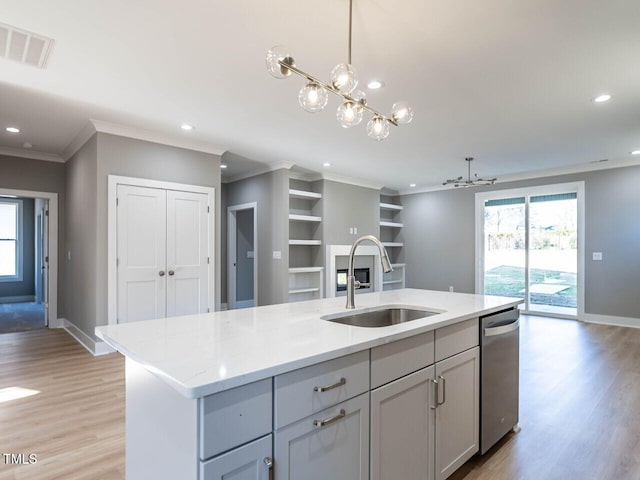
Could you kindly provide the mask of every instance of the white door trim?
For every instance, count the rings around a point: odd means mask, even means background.
[[[585,295],[584,273],[585,269],[585,210],[584,205],[585,181],[563,183],[484,192],[475,193],[475,243],[476,247],[475,258],[475,292],[481,294],[484,290],[484,270],[483,255],[484,249],[483,216],[484,204],[486,200],[523,196],[551,194],[560,192],[577,192],[577,217],[578,221],[577,228],[578,241],[577,248],[577,318],[583,321],[585,317],[584,305]],[[554,314],[553,317],[561,317]]]
[[[51,328],[59,328],[63,327],[62,319],[58,319],[58,232],[58,194],[53,192],[46,192],[0,188],[0,195],[13,195],[18,197],[48,199],[49,223],[49,230],[48,235],[49,249],[48,247],[49,256],[47,281],[48,285],[48,326]]]
[[[208,303],[210,310],[214,311],[215,296],[215,188],[209,187],[130,177],[112,175],[108,175],[108,250],[107,267],[108,281],[107,285],[108,309],[108,325],[117,324],[117,211],[116,206],[118,185],[126,185],[206,194],[208,198],[208,255],[210,259],[208,271]]]
[[[253,238],[254,260],[253,266],[254,290],[253,306],[257,306],[258,294],[258,248],[257,225],[257,216],[258,214],[256,202],[248,203],[231,206],[227,207],[227,230],[228,234],[227,245],[227,301],[228,309],[234,309],[237,307],[236,296],[236,271],[233,264],[236,257],[236,215],[238,211],[253,209]]]

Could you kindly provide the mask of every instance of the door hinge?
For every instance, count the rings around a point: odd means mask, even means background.
[[[207,213],[210,213],[210,206],[207,206]]]
[[[210,264],[210,257],[207,257],[207,264]]]
[[[207,313],[210,313],[210,309],[208,307],[207,309]]]
[[[117,258],[116,261],[116,265],[118,268],[119,264],[119,258]]]
[[[49,257],[47,256],[45,256],[45,263],[48,263],[49,261]]]
[[[116,206],[120,205],[119,204],[119,198],[116,198]]]
[[[45,216],[49,216],[49,211],[47,210],[45,210]]]

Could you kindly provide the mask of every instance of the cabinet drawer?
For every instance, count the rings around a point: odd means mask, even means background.
[[[277,430],[274,435],[274,472],[276,480],[369,480],[369,426],[370,422],[369,405],[369,392],[361,395],[309,416]]]
[[[390,382],[434,363],[434,331],[429,332],[380,346],[371,349],[371,389],[375,388]]]
[[[369,390],[369,351],[367,350],[283,374],[275,377],[275,425],[276,429],[365,392]]]
[[[205,460],[220,453],[264,435],[269,434],[272,430],[272,379],[263,380],[205,397],[200,402],[200,459]]]
[[[435,362],[439,361],[479,345],[479,320],[475,318],[435,330]]]
[[[272,436],[270,435],[233,450],[208,461],[200,463],[200,480],[242,480],[246,479],[257,480],[268,480],[270,468],[268,464],[271,462],[272,454]]]

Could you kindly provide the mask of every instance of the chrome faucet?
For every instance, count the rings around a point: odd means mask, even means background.
[[[357,239],[352,246],[349,254],[347,278],[347,300],[346,309],[355,309],[354,299],[355,295],[355,289],[362,287],[370,286],[370,284],[361,283],[356,279],[354,271],[354,257],[357,246],[363,241],[368,240],[374,243],[378,247],[383,270],[386,273],[391,272],[393,270],[390,263],[388,255],[385,248],[379,240],[374,235],[366,235]]]

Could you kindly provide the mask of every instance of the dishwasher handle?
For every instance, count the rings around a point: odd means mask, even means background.
[[[518,329],[520,324],[520,320],[516,319],[515,321],[501,326],[485,328],[484,331],[484,336],[486,337],[506,334],[514,331]]]

